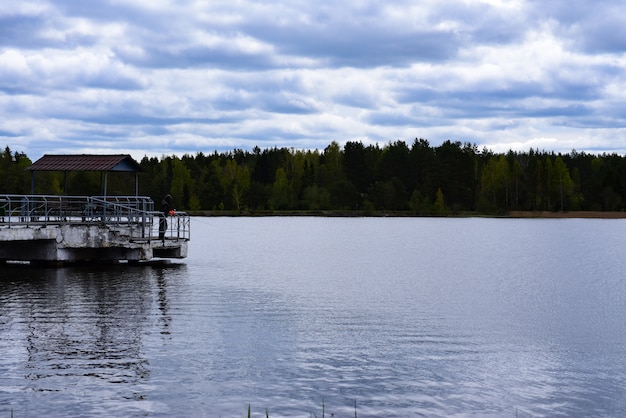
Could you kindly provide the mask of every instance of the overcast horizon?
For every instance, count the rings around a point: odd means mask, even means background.
[[[425,138],[435,147],[447,140],[469,142],[496,152],[536,149],[557,152],[626,153],[626,15],[618,1],[564,0],[401,1],[387,2],[360,0],[306,2],[281,0],[270,2],[232,1],[105,0],[91,3],[72,0],[0,2],[0,145],[25,153],[34,161],[46,153],[125,153],[137,158],[190,153],[278,147],[321,150],[334,141],[384,145],[400,139],[410,145],[415,138]]]

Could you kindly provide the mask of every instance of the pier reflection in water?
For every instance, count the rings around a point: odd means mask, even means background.
[[[0,281],[0,352],[5,353],[5,359],[1,364],[0,392],[13,393],[12,399],[1,399],[22,416],[35,416],[48,413],[45,408],[55,409],[61,401],[68,415],[97,415],[101,413],[127,415],[129,411],[146,412],[151,409],[151,404],[145,400],[151,368],[144,344],[145,336],[156,330],[163,336],[169,335],[169,323],[166,273],[186,268],[183,264],[136,266],[127,265],[90,267],[36,268],[18,266],[3,268],[4,279]],[[29,402],[34,393],[38,402]]]

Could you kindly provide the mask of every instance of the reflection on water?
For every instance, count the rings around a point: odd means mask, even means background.
[[[53,416],[146,416],[241,417],[250,403],[255,417],[290,417],[320,416],[323,401],[326,416],[354,416],[354,402],[360,417],[469,416],[515,417],[568,416],[626,416],[626,327],[626,259],[621,254],[626,238],[622,231],[626,221],[578,221],[439,219],[213,218],[195,220],[190,256],[181,264],[91,266],[54,269],[0,266],[0,416]]]
[[[34,416],[44,412],[41,408],[54,403],[57,396],[63,399],[70,414],[90,415],[105,411],[109,413],[120,408],[124,411],[130,406],[143,410],[142,400],[146,399],[145,386],[150,375],[150,361],[145,356],[144,335],[156,322],[162,333],[167,334],[171,318],[168,311],[166,271],[185,268],[177,265],[137,267],[122,265],[110,267],[31,268],[27,266],[5,267],[0,285],[0,325],[2,353],[10,353],[0,365],[2,377],[0,391],[16,394],[20,402],[2,397],[3,405],[10,405],[18,413]],[[26,402],[29,392],[40,393],[45,401],[39,405]]]

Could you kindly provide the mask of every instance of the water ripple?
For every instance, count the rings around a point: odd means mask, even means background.
[[[323,402],[327,416],[354,416],[355,401],[360,417],[536,416],[622,416],[626,414],[626,366],[623,361],[626,282],[619,275],[626,270],[626,261],[610,248],[624,248],[622,236],[613,232],[623,223],[506,220],[209,218],[195,224],[189,259],[180,264],[43,269],[2,266],[0,295],[0,416],[13,409],[17,416],[244,416],[249,403],[255,417],[265,416],[265,407],[272,417],[321,416]]]

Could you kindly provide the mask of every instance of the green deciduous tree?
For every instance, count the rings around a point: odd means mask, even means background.
[[[241,210],[245,195],[248,191],[250,186],[250,174],[247,166],[241,166],[233,159],[227,159],[221,168],[216,160],[216,166],[222,187],[226,196],[230,196],[235,209],[239,211]]]
[[[181,209],[188,209],[190,206],[190,200],[193,193],[193,185],[190,171],[184,163],[178,158],[176,157],[171,160],[172,172],[172,176],[170,192],[176,205]]]
[[[557,156],[552,167],[552,176],[551,174],[552,184],[551,189],[554,191],[559,203],[558,207],[562,211],[568,207],[574,190],[574,184],[572,180],[568,169],[560,156]]]
[[[436,193],[436,197],[434,206],[435,210],[439,215],[444,214],[446,210],[445,206],[444,195],[441,189],[442,188],[438,188]]]
[[[283,210],[289,208],[290,192],[289,182],[285,171],[282,167],[277,169],[274,182],[272,187],[272,191],[271,202],[270,206],[272,209]]]

